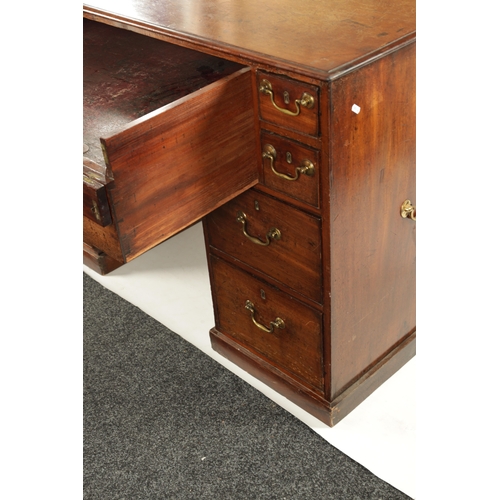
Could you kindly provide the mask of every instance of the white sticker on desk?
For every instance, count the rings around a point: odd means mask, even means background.
[[[352,108],[351,108],[353,112],[357,114],[359,113],[361,109],[357,104],[353,104]]]

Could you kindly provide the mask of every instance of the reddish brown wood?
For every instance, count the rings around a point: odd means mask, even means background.
[[[284,294],[279,290],[226,263],[222,260],[212,256],[213,287],[217,320],[220,329],[239,343],[277,366],[284,372],[315,388],[321,389],[323,385],[321,314]],[[254,318],[260,324],[271,330],[271,322],[281,317],[285,325],[283,329],[276,328],[270,333],[261,330],[253,323],[250,311],[245,308],[247,299],[251,301],[255,308]]]
[[[318,218],[297,210],[274,199],[252,190],[241,195],[212,213],[207,218],[208,239],[210,245],[289,286],[301,294],[309,297],[318,303],[322,303],[321,275],[320,222]],[[282,235],[279,240],[270,239],[269,246],[261,246],[253,242],[243,234],[243,225],[236,218],[241,210],[247,217],[246,232],[251,236],[265,242],[268,231],[276,227]]]
[[[415,194],[415,46],[411,45],[333,83],[331,93],[334,111],[332,136],[333,164],[332,219],[332,281],[336,287],[332,296],[332,378],[334,395],[339,394],[377,360],[384,356],[415,327],[415,222],[400,216],[400,206],[407,198],[416,203]],[[354,103],[361,108],[358,115],[351,110]]]
[[[228,359],[290,400],[328,425],[332,426],[329,403],[316,392],[302,384],[298,384],[296,379],[291,377],[258,355],[215,328],[210,329],[210,337],[212,348],[217,352]]]
[[[241,70],[231,77],[227,77],[133,124],[116,135],[102,139],[115,182],[110,192],[123,252],[128,261],[192,224],[211,211],[256,183],[258,176],[249,71]]]
[[[319,121],[318,117],[319,101],[318,87],[300,82],[292,79],[265,72],[258,72],[257,76],[259,92],[259,112],[262,120],[306,135],[319,136]],[[305,93],[312,97],[314,101],[311,108],[305,106],[297,105],[296,100],[300,101]],[[260,91],[261,86],[267,81],[272,86],[272,96]],[[295,116],[288,115],[283,110],[299,114]],[[285,100],[285,92],[288,96],[288,104]]]
[[[124,263],[125,261],[122,254],[115,226],[112,224],[104,227],[92,219],[84,216],[83,219],[83,242],[105,253],[117,261]]]
[[[100,149],[97,145],[101,134],[114,130],[114,134],[101,139],[106,151],[109,174],[114,179],[107,187],[119,249],[108,245],[112,230],[103,233],[87,222],[86,241],[116,258],[129,261],[195,222],[208,212],[257,182],[258,172],[250,71],[246,69],[238,71],[240,66],[129,32],[87,21],[85,25],[85,72],[84,143],[89,146],[88,159],[99,161]],[[84,210],[88,218],[102,225],[100,220],[94,216],[96,209],[93,202],[98,199],[104,206],[104,191],[97,192],[87,181]],[[97,246],[102,239],[107,239],[105,247]]]
[[[226,0],[166,0],[159,2],[144,0],[125,2],[118,0],[96,0],[83,7],[87,17],[118,25],[125,24],[131,29],[206,52],[211,51],[227,58],[297,73],[323,79],[398,47],[407,40],[415,38],[415,0],[380,0],[376,1],[354,0],[289,0],[285,3],[265,0],[253,0],[249,2],[230,2]]]
[[[213,55],[250,66],[249,70],[227,64],[227,75],[184,97],[175,96],[162,108],[143,117],[127,113],[131,101],[134,113],[141,108],[141,94],[151,97],[163,84],[163,75],[149,85],[136,78],[131,88],[121,80],[123,62],[111,52],[104,67],[109,69],[110,92],[95,91],[91,107],[104,100],[103,127],[94,126],[99,120],[92,118],[93,138],[103,136],[108,160],[107,194],[113,221],[105,228],[87,214],[84,223],[85,240],[111,256],[130,259],[211,211],[204,221],[216,325],[210,334],[214,348],[328,424],[334,425],[415,354],[415,222],[400,217],[400,206],[405,199],[415,201],[415,25],[413,0],[382,0],[378,2],[293,0],[285,9],[263,0],[238,5],[224,0],[169,0],[161,5],[145,0],[129,3],[101,0],[98,7],[84,7],[84,16],[125,28],[114,38],[115,29],[101,41],[124,52],[134,31],[148,36],[136,39],[146,48],[144,57],[135,52],[126,75],[157,75],[164,63],[174,77],[176,90],[184,87],[197,56],[182,47],[196,48],[211,60]],[[316,169],[314,177],[292,182],[277,178],[262,157],[262,146],[272,141],[277,150],[276,169],[293,175],[294,169],[286,160],[287,150],[295,160],[313,156]],[[307,92],[314,96],[315,105],[292,117],[277,109],[259,89],[263,77],[271,82],[276,105],[294,111],[294,101]],[[280,229],[282,238],[264,247],[249,241],[237,217],[240,210],[247,215],[246,231],[263,241],[271,227]],[[279,315],[286,322],[285,330],[268,334],[257,328],[243,302],[253,301],[256,319],[265,326]],[[112,109],[118,110],[114,133],[101,133],[114,119]],[[149,59],[149,42],[158,50],[156,63]],[[103,55],[98,54],[92,68],[99,70]],[[180,46],[171,50],[165,40]],[[93,48],[102,53],[99,42]]]
[[[211,337],[215,348],[251,371],[256,376],[276,387],[276,377],[282,378],[281,391],[331,425],[350,411],[414,355],[415,303],[415,267],[414,222],[401,218],[399,210],[404,199],[414,199],[415,151],[415,46],[409,45],[335,81],[326,95],[328,105],[322,106],[323,130],[328,132],[322,142],[321,151],[326,158],[327,170],[320,174],[324,205],[321,212],[323,221],[322,247],[325,260],[322,269],[325,290],[324,353],[325,382],[324,401],[317,406],[317,399],[303,397],[305,385],[287,378],[285,369],[246,346],[244,351],[218,321]],[[270,259],[263,259],[258,268],[268,274],[270,282],[276,278],[281,256],[275,255]],[[226,252],[246,264],[252,257],[239,252],[233,240],[233,246]],[[301,276],[300,259],[290,266],[292,276]],[[210,227],[210,217],[206,227],[209,241],[219,229]],[[292,212],[290,207],[278,211],[284,218],[289,218]],[[362,107],[359,115],[352,110],[353,103]],[[281,135],[288,136],[288,128],[283,126]],[[289,388],[295,385],[296,395]],[[279,135],[279,127],[272,130]]]
[[[174,45],[161,42],[151,37],[139,35],[128,30],[119,29],[100,23],[84,20],[84,33],[83,56],[84,62],[83,141],[89,149],[84,156],[105,168],[101,147],[100,138],[117,133],[133,121],[194,92],[214,82],[239,70],[242,66],[222,59]]]
[[[110,257],[106,254],[100,250],[93,247],[89,245],[84,242],[83,247],[83,261],[86,266],[98,273],[102,275],[108,274],[119,267],[124,264],[123,261],[120,262]]]
[[[412,334],[373,367],[362,377],[339,397],[333,401],[328,400],[315,393],[303,385],[298,386],[297,381],[281,371],[273,365],[235,341],[230,337],[213,328],[210,332],[210,338],[213,349],[280,393],[327,425],[334,426],[339,422],[411,359],[415,355],[416,347],[415,333]]]
[[[331,414],[332,421],[330,425],[333,425],[347,415],[377,389],[383,383],[393,375],[411,359],[416,355],[416,331],[411,333],[366,372],[355,383],[350,385],[348,389],[342,392],[331,404],[332,411]]]
[[[314,166],[314,174],[311,176],[304,174],[300,174],[297,180],[292,181],[281,177],[275,174],[271,167],[271,159],[262,156],[263,183],[268,187],[284,194],[288,197],[303,201],[316,208],[319,208],[319,193],[320,159],[319,151],[283,137],[279,135],[266,132],[261,133],[261,151],[264,152],[267,145],[272,146],[276,151],[276,157],[273,162],[275,170],[292,178],[296,176],[296,168],[301,166],[306,161],[312,162]],[[286,154],[290,155],[289,159]]]
[[[87,217],[101,225],[106,226],[111,223],[111,211],[108,203],[106,187],[108,180],[98,164],[97,164],[85,158],[83,160],[83,215]]]

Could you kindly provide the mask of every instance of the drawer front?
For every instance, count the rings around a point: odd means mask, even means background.
[[[320,164],[319,151],[313,149],[271,133],[263,132],[261,136],[261,140],[263,171],[263,181],[266,186],[283,193],[291,197],[305,202],[314,207],[319,209],[319,174]]]
[[[317,302],[321,303],[322,294],[321,281],[321,239],[320,220],[261,193],[251,190],[239,196],[212,213],[207,218],[207,224],[209,244],[275,279]]]
[[[212,255],[210,261],[212,270],[217,329],[260,355],[279,368],[319,389],[323,388],[322,319],[321,314],[264,282],[255,278],[243,271]]]
[[[259,101],[259,110],[261,119],[279,126],[293,130],[297,132],[315,137],[319,136],[319,89],[315,86],[263,72],[258,72],[257,76]]]

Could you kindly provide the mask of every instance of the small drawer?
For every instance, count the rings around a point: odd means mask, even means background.
[[[259,110],[261,119],[270,123],[307,135],[319,137],[319,91],[318,87],[300,82],[284,77],[258,71],[257,78],[259,101]]]
[[[263,132],[261,136],[262,161],[263,169],[263,181],[266,186],[294,198],[305,202],[314,207],[319,209],[319,180],[320,158],[319,151],[271,133]]]
[[[152,38],[97,22],[84,20],[84,127],[83,142],[88,146],[84,158],[101,166],[113,180],[106,188],[112,222],[108,227],[114,227],[113,236],[125,262],[129,261],[199,220],[209,212],[258,182],[257,143],[254,121],[252,76],[249,68]],[[96,235],[102,233],[96,225],[102,225],[90,196],[86,223]],[[99,190],[94,198],[98,206],[103,199],[104,191]],[[83,190],[95,183],[86,179]],[[86,241],[100,250],[95,241]],[[113,231],[106,231],[107,238]]]
[[[321,243],[321,228],[320,219],[305,213],[252,189],[239,196],[207,216],[206,220],[209,245],[226,253],[284,284],[316,302],[321,304],[322,296]]]
[[[323,389],[322,324],[322,314],[310,308],[299,301],[293,299],[279,290],[212,255],[210,259],[213,276],[213,288],[215,304],[216,328],[265,358],[280,369],[301,379],[316,388]]]

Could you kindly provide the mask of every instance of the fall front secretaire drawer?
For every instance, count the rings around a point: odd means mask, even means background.
[[[273,198],[251,189],[232,200],[207,216],[206,225],[209,245],[250,266],[318,303],[322,302],[321,239],[320,219],[305,213]]]
[[[246,348],[252,350],[277,367],[319,389],[323,388],[322,314],[263,281],[256,278],[223,260],[211,255],[210,262],[213,279],[212,288],[216,319],[216,329],[235,340]]]
[[[108,179],[106,192],[111,212],[113,230],[125,263],[195,222],[212,210],[256,183],[258,174],[251,78],[250,70],[237,64],[135,33],[85,19],[84,24],[84,149],[87,160],[103,165]],[[88,223],[97,232],[100,221],[91,219],[96,209],[88,206]]]

